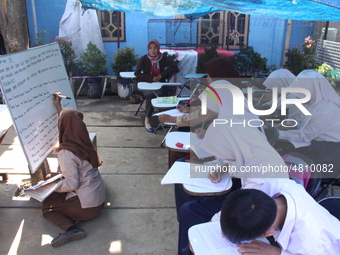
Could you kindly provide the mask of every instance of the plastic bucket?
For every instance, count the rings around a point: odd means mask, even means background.
[[[120,98],[129,99],[130,94],[130,90],[132,82],[131,79],[118,79],[117,81],[118,95]]]
[[[101,84],[102,78],[100,77],[96,77],[98,78],[87,78],[87,97],[90,98],[101,98],[102,88],[101,89]]]

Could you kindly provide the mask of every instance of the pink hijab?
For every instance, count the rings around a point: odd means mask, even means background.
[[[153,39],[148,42],[148,48],[151,43],[154,43],[156,46],[158,50],[158,54],[157,57],[153,57],[148,54],[147,55],[150,60],[152,64],[151,70],[151,74],[155,76],[159,75],[161,71],[160,68],[159,62],[162,58],[163,54],[160,51],[160,44],[158,40],[157,39]]]

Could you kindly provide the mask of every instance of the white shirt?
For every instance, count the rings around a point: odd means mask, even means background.
[[[310,145],[312,140],[320,141],[335,142],[340,142],[340,118],[333,117],[338,115],[339,111],[338,106],[331,102],[324,105],[315,112],[310,119],[309,123],[302,129],[284,131],[282,130],[279,131],[279,138],[282,139],[288,140],[297,148]]]
[[[309,91],[311,95],[309,102],[305,103],[304,106],[312,115],[301,116],[300,120],[296,119],[299,123],[297,130],[279,131],[279,138],[289,140],[296,148],[310,145],[312,140],[320,141],[339,142],[340,140],[340,122],[339,118],[335,117],[340,115],[340,98],[339,96],[326,78],[319,73],[313,70],[303,70],[297,77],[296,81],[289,86],[293,88],[296,87],[305,89]],[[300,93],[292,93],[298,98],[302,98],[305,96]]]
[[[263,184],[262,191],[274,198],[282,194],[286,198],[287,204],[287,213],[283,228],[274,235],[275,240],[279,243],[282,249],[281,255],[287,255],[291,254],[298,255],[340,255],[340,222],[325,209],[321,206],[304,190],[303,186],[298,184],[291,180],[278,180],[275,182],[268,182]]]

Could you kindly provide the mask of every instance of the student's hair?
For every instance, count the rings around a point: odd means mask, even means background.
[[[261,191],[253,189],[244,189],[242,190],[233,191],[225,200],[222,206],[220,223],[222,231],[226,238],[233,243],[239,243],[248,240],[252,240],[261,236],[267,231],[274,222],[276,217],[277,207],[273,198]]]

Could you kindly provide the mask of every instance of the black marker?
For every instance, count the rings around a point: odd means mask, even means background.
[[[62,95],[57,95],[60,97],[66,99],[70,99],[72,98]],[[53,94],[54,97],[56,97],[56,94]]]

